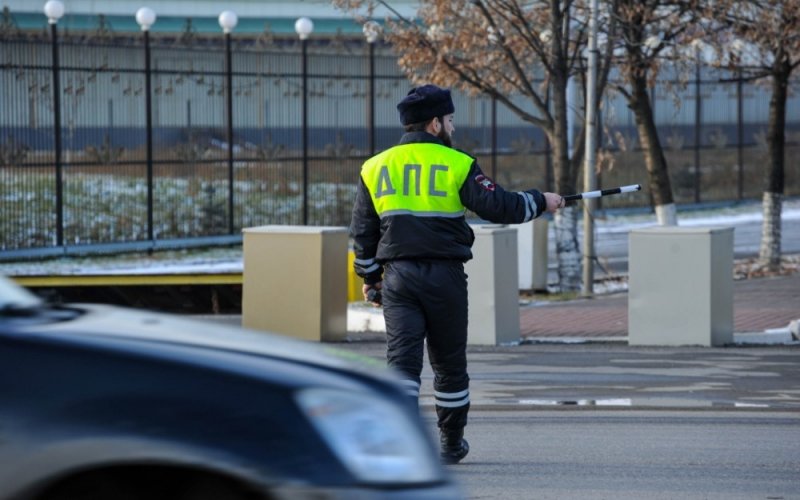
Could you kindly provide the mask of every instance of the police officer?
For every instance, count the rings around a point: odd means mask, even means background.
[[[486,220],[497,223],[522,223],[564,206],[564,199],[557,194],[536,191],[507,192],[483,173],[474,157],[452,148],[454,106],[450,90],[429,84],[412,89],[397,106],[405,132],[399,144],[367,160],[362,167],[350,229],[355,251],[355,272],[364,279],[363,291],[365,298],[377,305],[382,301],[386,329],[388,365],[400,372],[409,395],[418,400],[425,340],[434,376],[434,394],[440,434],[442,462],[449,464],[457,463],[467,455],[469,447],[463,436],[470,404],[466,354],[467,334],[467,279],[463,263],[472,258],[473,233],[465,219],[465,208]]]

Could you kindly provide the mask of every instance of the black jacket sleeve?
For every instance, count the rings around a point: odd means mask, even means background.
[[[483,219],[495,223],[509,224],[527,222],[543,214],[546,210],[546,201],[544,196],[540,191],[533,189],[517,192],[506,191],[483,174],[478,163],[474,161],[467,177],[459,192],[462,204]]]
[[[366,284],[373,284],[382,281],[383,267],[375,259],[380,238],[380,219],[375,209],[369,193],[361,178],[358,187],[350,225],[349,234],[353,240],[355,257],[354,268],[357,274],[364,279]]]

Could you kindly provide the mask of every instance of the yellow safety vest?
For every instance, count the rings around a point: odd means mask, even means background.
[[[361,176],[369,192],[375,208],[380,218],[393,215],[406,214],[423,217],[461,217],[465,210],[459,196],[459,191],[464,182],[474,160],[468,154],[434,143],[410,143],[393,147],[367,160],[362,167]]]

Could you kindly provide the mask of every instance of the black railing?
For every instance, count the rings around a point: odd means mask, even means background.
[[[401,134],[394,106],[410,87],[389,47],[355,38],[293,39],[226,37],[126,36],[59,35],[54,24],[49,34],[0,32],[0,259],[94,248],[140,248],[236,241],[242,228],[268,224],[347,225],[361,162],[376,151],[393,145]],[[654,106],[678,203],[760,198],[764,158],[768,90],[700,66],[694,80],[682,90],[659,84],[653,93]],[[456,145],[476,155],[485,169],[509,189],[553,188],[550,148],[541,131],[521,121],[488,97],[471,97],[456,91]],[[612,152],[599,180],[601,186],[646,183],[646,175],[632,117],[621,96],[608,96],[604,104],[602,146]],[[800,92],[794,92],[788,112],[788,156],[800,154]],[[786,194],[800,194],[800,166],[787,161]],[[607,206],[647,206],[650,196],[645,192],[604,202]],[[673,106],[673,91],[677,93],[682,107]]]

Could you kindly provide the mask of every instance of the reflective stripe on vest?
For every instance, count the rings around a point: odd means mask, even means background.
[[[453,149],[433,143],[415,143],[396,146],[366,161],[362,167],[361,176],[370,193],[375,209],[381,218],[392,215],[407,214],[422,217],[461,217],[464,213],[465,209],[460,200],[459,191],[465,180],[473,161],[472,157]]]

